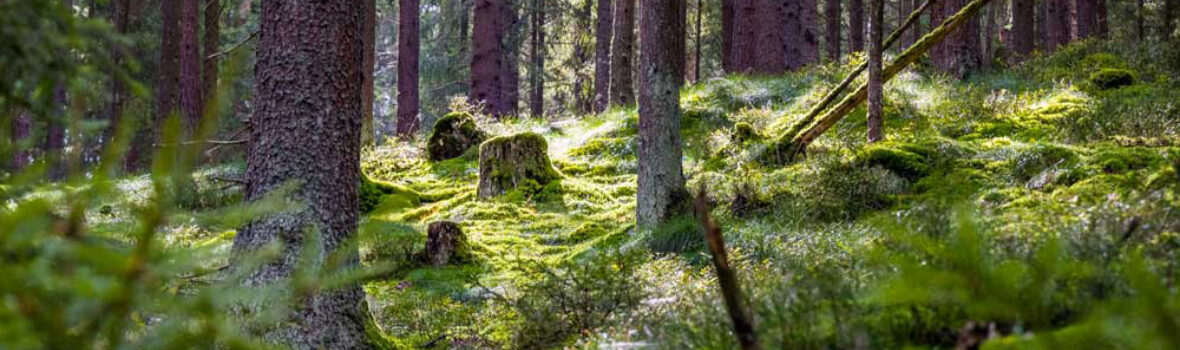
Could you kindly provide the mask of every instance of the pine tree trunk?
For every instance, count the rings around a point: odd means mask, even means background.
[[[802,61],[800,67],[791,68],[788,60],[788,69],[798,69],[804,66],[814,64],[820,62],[820,42],[818,5],[817,0],[800,0],[802,6],[801,15],[803,30],[804,43]]]
[[[915,8],[915,5],[912,0],[899,0],[899,22],[904,20]],[[912,44],[911,37],[912,30],[907,29],[903,32],[901,37],[902,39],[900,44],[897,48],[898,52],[902,51],[907,47]],[[899,28],[903,28],[904,24],[899,24]]]
[[[750,72],[756,67],[757,63],[759,33],[763,31],[759,14],[760,2],[766,0],[734,0],[734,25],[733,62],[735,72]]]
[[[704,0],[697,0],[695,24],[695,52],[693,60],[693,76],[692,83],[696,83],[701,79],[702,45],[703,29],[702,24],[703,12],[705,11],[704,4]]]
[[[1034,30],[1035,20],[1035,16],[1029,16],[1030,13],[1034,13],[1035,0],[1012,0],[1011,7],[1011,41],[1010,46],[1016,60],[1022,60],[1030,55],[1033,51],[1035,47],[1035,35]]]
[[[682,79],[685,62],[685,24],[686,8],[684,0],[645,0],[641,10],[641,46],[642,55],[640,76],[638,155],[639,159],[636,215],[639,227],[653,227],[691,212],[691,199],[686,188],[681,163],[682,156],[680,130],[681,112],[679,105],[679,91],[683,83]]]
[[[801,25],[797,16],[792,19],[793,15],[788,8],[788,1],[782,0],[754,0],[758,4],[755,12],[756,25],[751,27],[758,28],[752,32],[755,36],[751,38],[751,42],[757,44],[749,44],[749,47],[757,50],[753,56],[754,64],[753,71],[762,74],[778,74],[784,72],[787,68],[787,61],[789,56],[788,49],[793,46],[784,35],[788,33],[793,25]]]
[[[532,68],[530,71],[531,96],[530,97],[530,113],[533,118],[544,118],[544,82],[545,38],[544,28],[545,18],[545,4],[544,0],[533,0],[533,14],[531,51]]]
[[[982,38],[981,55],[981,66],[985,68],[990,68],[991,66],[994,49],[994,40],[996,36],[996,18],[998,13],[997,9],[1001,6],[1001,3],[993,3],[985,8],[986,14],[983,20],[984,33]]]
[[[869,68],[867,98],[868,112],[867,122],[868,132],[868,142],[873,143],[883,141],[883,104],[882,59],[883,11],[883,0],[869,0],[870,6],[868,26],[869,36],[869,48],[868,52]]]
[[[108,104],[106,114],[108,125],[104,135],[104,145],[114,144],[113,140],[121,126],[122,117],[125,103],[129,92],[124,81],[116,77],[112,77],[110,87]],[[130,20],[130,0],[118,0],[113,2],[113,22],[115,31],[121,35],[127,33]],[[117,66],[125,66],[124,49],[113,45],[111,49],[111,57]],[[137,157],[136,145],[132,143],[124,156],[123,163],[125,170],[129,164],[127,160]]]
[[[1098,29],[1097,35],[1104,38],[1108,36],[1109,30],[1109,19],[1108,6],[1105,0],[1096,0],[1097,8],[1097,21]]]
[[[180,90],[180,6],[181,1],[161,1],[161,28],[160,61],[157,75],[156,94],[156,144],[162,143],[160,132],[165,120],[173,116],[178,106]]]
[[[1047,41],[1045,50],[1049,52],[1055,51],[1058,47],[1067,44],[1070,38],[1070,13],[1068,4],[1068,0],[1044,0],[1045,5],[1045,18]]]
[[[472,103],[482,104],[485,111],[495,117],[501,117],[506,109],[502,97],[502,91],[504,87],[502,71],[505,65],[501,42],[503,40],[505,23],[505,0],[476,0],[474,8],[474,18],[472,47],[470,99]]]
[[[827,60],[835,62],[840,61],[841,51],[841,27],[842,21],[841,0],[825,0],[826,36],[825,45],[826,43]]]
[[[949,34],[948,40],[943,41],[931,48],[931,58],[935,67],[944,72],[960,78],[965,77],[981,66],[981,60],[979,36],[979,22],[976,18],[967,22]],[[941,22],[952,16],[968,3],[968,0],[948,0],[937,3],[935,10],[932,14],[932,22]]]
[[[864,52],[865,47],[864,44],[865,36],[864,21],[863,0],[849,0],[849,35],[850,51],[855,52]]]
[[[218,58],[208,58],[219,51],[220,37],[220,21],[222,10],[220,0],[206,0],[203,6],[205,11],[204,16],[203,52],[202,57],[203,66],[202,71],[202,91],[203,101],[212,101],[216,92],[218,77]]]
[[[501,71],[503,84],[502,96],[503,108],[502,115],[511,116],[517,116],[520,99],[520,72],[519,63],[520,51],[524,41],[524,32],[520,23],[520,16],[515,5],[517,0],[507,0],[504,7],[505,25],[501,30],[503,34],[502,50],[504,54],[503,67]]]
[[[244,285],[248,287],[288,283],[299,266],[327,269],[327,273],[343,273],[358,266],[356,247],[348,244],[357,229],[360,144],[363,40],[360,30],[364,10],[351,1],[292,2],[280,0],[263,0],[255,74],[257,111],[251,120],[252,141],[248,149],[246,199],[254,203],[294,180],[299,186],[291,194],[292,200],[303,205],[297,209],[257,219],[241,229],[235,237],[231,257],[235,266],[239,266],[242,258],[271,243],[282,242],[284,249],[277,259],[252,271],[245,271]],[[324,349],[373,349],[375,339],[367,339],[366,323],[371,321],[360,284],[351,283],[332,290],[315,290],[295,301],[298,305],[276,329],[268,331],[267,337],[299,350]],[[322,261],[329,255],[342,257],[335,264]],[[261,308],[271,307],[266,305],[252,305]]]
[[[420,127],[419,112],[419,75],[420,35],[419,0],[400,0],[399,8],[398,49],[398,78],[397,83],[398,95],[396,131],[400,137],[411,137],[418,132]]]
[[[361,25],[361,33],[363,41],[363,49],[362,72],[363,76],[361,97],[362,115],[361,146],[369,146],[375,144],[374,114],[375,88],[374,90],[375,80],[374,73],[376,62],[376,42],[377,38],[376,29],[376,0],[362,0],[363,18]]]
[[[186,136],[186,140],[196,136],[203,114],[203,105],[202,92],[203,82],[201,74],[202,59],[200,53],[199,11],[201,0],[177,0],[181,2],[180,65],[180,102]]]
[[[721,62],[722,68],[725,73],[733,73],[737,71],[734,64],[734,45],[736,37],[734,20],[735,10],[735,2],[738,0],[721,0],[721,20],[722,24],[721,41]]]
[[[600,113],[604,111],[608,105],[608,100],[610,83],[611,47],[613,17],[612,6],[612,0],[598,0],[595,39],[595,68],[594,111]]]
[[[1098,4],[1099,0],[1074,0],[1075,7],[1074,16],[1074,40],[1079,40],[1091,37],[1098,32]]]
[[[33,121],[31,116],[25,111],[20,111],[14,115],[11,121],[11,148],[12,152],[11,169],[14,172],[19,172],[32,163],[32,153],[29,149],[27,143],[32,136],[32,127]]]
[[[635,102],[634,89],[632,81],[633,57],[635,50],[635,14],[636,0],[619,0],[614,3],[613,36],[611,51],[611,61],[609,101],[611,105],[627,105]]]

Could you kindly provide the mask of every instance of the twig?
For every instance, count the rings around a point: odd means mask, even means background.
[[[217,181],[228,182],[245,186],[249,183],[248,182],[244,180],[215,176],[216,177],[211,177],[211,179]]]
[[[228,264],[219,267],[215,269],[195,273],[191,275],[178,277],[178,279],[189,280],[197,278],[208,275],[212,273],[223,271],[230,267]]]
[[[229,54],[243,46],[250,41],[257,37],[260,31],[256,30],[257,31],[252,32],[250,36],[234,45],[234,46],[226,50],[220,51],[212,54],[205,57],[206,60],[210,60]]]

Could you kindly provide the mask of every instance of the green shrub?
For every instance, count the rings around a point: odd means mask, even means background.
[[[1090,75],[1088,81],[1093,87],[1099,90],[1109,90],[1131,85],[1135,83],[1134,75],[1131,71],[1122,69],[1110,69],[1102,69]]]

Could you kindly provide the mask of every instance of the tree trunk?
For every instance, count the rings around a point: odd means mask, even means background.
[[[868,142],[873,143],[883,141],[883,101],[882,62],[883,9],[883,0],[870,0],[870,8],[868,25],[869,37],[869,48],[868,52],[869,68],[867,97],[868,111],[867,121],[868,133]]]
[[[931,52],[931,58],[935,67],[944,72],[960,78],[965,77],[979,67],[981,63],[979,36],[979,22],[976,18],[968,21],[954,31],[949,34],[950,38],[934,46]],[[932,12],[932,22],[941,22],[957,13],[969,0],[947,0],[938,2],[935,6],[936,10]]]
[[[124,81],[118,77],[112,75],[106,117],[108,124],[103,140],[103,145],[114,145],[113,139],[118,133],[122,119],[123,110],[129,92]],[[121,35],[127,34],[130,20],[130,0],[118,0],[113,3],[113,22],[115,31]],[[125,49],[114,44],[111,48],[111,57],[115,64],[121,67],[126,65],[124,54]],[[123,164],[125,169],[129,167],[128,159],[134,159],[138,152],[134,143],[130,143],[128,153],[124,154]]]
[[[681,115],[679,104],[679,91],[683,83],[682,74],[685,63],[685,24],[686,8],[684,0],[645,0],[641,15],[641,38],[640,42],[642,54],[640,80],[638,155],[639,159],[636,215],[639,227],[653,227],[691,212],[691,199],[686,188],[681,163],[682,156],[680,131]]]
[[[611,61],[609,101],[611,105],[627,105],[635,102],[632,78],[632,59],[635,48],[635,14],[636,0],[619,0],[615,2],[613,25],[613,37],[611,51]]]
[[[735,2],[738,0],[721,0],[721,20],[722,24],[721,41],[721,62],[722,68],[725,73],[733,73],[737,71],[734,65],[734,45],[736,37],[734,20],[735,12]]]
[[[361,146],[369,146],[375,143],[374,117],[375,85],[374,73],[376,62],[376,42],[377,38],[376,29],[376,0],[361,0],[363,11],[360,31],[363,42],[363,53],[361,70],[363,74],[361,100],[362,114]]]
[[[530,105],[530,113],[533,118],[544,118],[544,62],[546,53],[545,46],[545,35],[544,31],[545,19],[545,0],[533,0],[533,18],[531,32],[532,30],[531,54],[532,66],[530,72],[530,76],[531,94],[529,103]]]
[[[612,0],[598,0],[595,39],[595,66],[594,111],[600,113],[604,111],[608,105],[608,101],[611,73],[611,46],[613,17],[612,8]]]
[[[1035,47],[1035,35],[1034,30],[1035,20],[1035,16],[1029,16],[1030,13],[1034,13],[1035,0],[1012,0],[1011,5],[1011,41],[1010,46],[1016,60],[1022,60],[1030,55],[1033,51]]]
[[[800,66],[795,68],[791,68],[788,61],[788,69],[796,69],[820,62],[820,42],[818,5],[817,0],[800,0],[802,6],[801,15],[803,30],[804,43],[802,61]]]
[[[757,61],[759,33],[765,30],[761,26],[761,20],[759,15],[760,3],[767,0],[734,0],[734,20],[733,64],[735,72],[750,72],[756,67]]]
[[[362,84],[363,40],[358,23],[363,19],[363,9],[350,1],[293,2],[280,0],[263,0],[255,74],[257,111],[251,121],[252,140],[248,149],[246,199],[253,203],[294,180],[298,185],[290,199],[303,205],[297,209],[257,219],[241,229],[234,239],[232,255],[235,266],[240,266],[240,259],[273,242],[283,243],[283,252],[276,260],[246,273],[243,283],[247,287],[288,283],[299,266],[324,269],[329,273],[341,273],[357,267],[358,259],[356,247],[348,244],[357,229],[359,202],[358,198]],[[268,331],[267,338],[280,341],[294,349],[375,349],[366,332],[366,322],[371,322],[363,290],[356,282],[330,290],[313,290],[295,300],[298,304],[276,329]],[[325,259],[329,254],[343,259]]]
[[[899,5],[899,24],[898,28],[903,28],[905,23],[901,23],[914,9],[916,4],[913,3],[913,0],[899,0],[898,7]],[[902,33],[900,45],[896,48],[900,52],[912,44],[911,33],[916,33],[910,30],[906,30]]]
[[[1136,29],[1137,39],[1141,42],[1146,39],[1145,6],[1145,0],[1137,0],[1135,19],[1137,24]]]
[[[841,27],[842,21],[841,0],[825,0],[826,34],[826,40],[825,40],[827,56],[828,60],[835,62],[840,61],[841,51]]]
[[[398,96],[396,130],[399,137],[412,137],[420,129],[419,110],[419,73],[420,35],[419,0],[400,0],[399,10],[398,47],[398,78],[397,82]]]
[[[703,0],[697,0],[695,24],[695,52],[693,60],[693,78],[692,83],[700,82],[701,77],[702,47],[703,28],[702,25],[703,12],[705,11]]]
[[[1108,36],[1109,30],[1108,6],[1107,5],[1106,0],[1096,0],[1097,8],[1097,21],[1098,29],[1097,35],[1104,38]]]
[[[50,180],[55,181],[64,179],[68,172],[66,158],[64,153],[65,145],[66,122],[69,120],[68,109],[67,89],[64,81],[59,81],[54,88],[54,97],[56,106],[54,109],[54,115],[48,120],[47,125],[46,136],[43,147],[47,161],[47,174]],[[70,53],[59,53],[67,56]]]
[[[1047,16],[1046,12],[1047,6],[1046,2],[1051,0],[1039,0],[1040,4],[1034,2],[1038,0],[1033,0],[1035,8],[1035,36],[1037,48],[1042,51],[1046,51],[1049,46],[1050,38],[1049,33]]]
[[[754,37],[749,38],[748,48],[758,50],[753,54],[754,64],[753,71],[762,74],[779,74],[787,70],[788,52],[789,48],[798,47],[793,45],[785,35],[789,32],[793,25],[797,26],[801,25],[799,18],[790,12],[788,1],[780,0],[755,0],[757,5],[755,12],[756,25],[748,26],[756,28],[752,33]]]
[[[158,144],[162,141],[160,137],[161,127],[166,119],[173,116],[179,103],[180,85],[180,5],[181,1],[161,1],[161,37],[159,70],[157,74],[156,95],[156,143]]]
[[[1045,24],[1047,40],[1045,51],[1050,52],[1055,51],[1059,46],[1068,44],[1070,37],[1070,20],[1068,0],[1044,0],[1045,12]]]
[[[203,114],[202,83],[201,69],[202,63],[199,41],[199,12],[201,0],[179,0],[181,4],[180,81],[180,102],[186,134],[186,140],[196,136]]]
[[[505,0],[475,0],[472,48],[470,99],[472,103],[481,104],[486,112],[497,118],[503,116],[505,109],[502,97],[504,84],[502,71],[505,65],[501,42],[503,40],[505,24]]]
[[[205,0],[204,6],[204,23],[203,46],[204,52],[202,56],[202,91],[203,101],[212,101],[216,92],[218,77],[218,58],[208,58],[219,51],[220,37],[220,19],[222,11],[220,0]]]
[[[990,68],[991,66],[994,49],[994,45],[996,34],[996,18],[998,13],[998,9],[1002,3],[993,3],[985,9],[986,13],[983,21],[984,33],[982,38],[981,55],[981,66],[985,68]]]
[[[11,168],[13,172],[19,172],[32,163],[32,152],[30,151],[28,142],[32,135],[32,126],[33,122],[32,118],[27,111],[19,111],[11,120],[11,126],[12,157]]]
[[[849,35],[850,51],[855,52],[863,52],[865,48],[864,45],[865,36],[864,23],[863,0],[850,0],[849,9]]]
[[[504,7],[505,25],[501,30],[504,34],[504,38],[502,42],[502,50],[504,54],[503,67],[501,71],[503,84],[502,94],[503,108],[502,115],[515,116],[518,112],[518,107],[520,100],[520,86],[519,51],[523,44],[523,33],[519,24],[520,18],[515,5],[515,0],[507,0]]]
[[[1074,40],[1080,40],[1091,37],[1098,33],[1098,4],[1099,0],[1074,0],[1075,7],[1074,16]]]
[[[1176,0],[1163,0],[1163,6],[1161,12],[1162,19],[1161,34],[1161,40],[1169,40],[1174,32],[1174,17]]]

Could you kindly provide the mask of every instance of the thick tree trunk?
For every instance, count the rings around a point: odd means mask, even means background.
[[[931,57],[935,67],[944,72],[961,78],[966,76],[981,66],[981,59],[979,37],[979,21],[974,19],[967,22],[951,33],[949,39],[935,45],[931,52]],[[941,22],[957,13],[961,8],[967,4],[968,0],[947,0],[938,2],[935,6],[935,10],[932,14],[932,22]]]
[[[1045,52],[1050,45],[1050,40],[1046,10],[1047,6],[1046,2],[1051,0],[1039,0],[1039,3],[1034,3],[1035,30],[1036,48]]]
[[[1069,0],[1044,0],[1046,32],[1047,40],[1045,50],[1049,52],[1055,51],[1058,47],[1069,43],[1070,39],[1070,13],[1068,3]]]
[[[826,36],[825,42],[826,46],[827,59],[831,61],[839,61],[841,54],[841,27],[842,21],[841,0],[825,0]]]
[[[611,105],[627,105],[635,102],[633,83],[632,84],[633,57],[635,49],[635,16],[636,0],[617,0],[614,7],[613,32],[613,37],[611,49],[611,61],[609,101]]]
[[[180,85],[180,6],[181,0],[161,1],[161,36],[159,70],[157,74],[156,95],[156,144],[161,143],[160,130],[167,118],[172,117],[179,103]]]
[[[502,115],[514,116],[518,114],[518,108],[520,100],[520,74],[519,63],[520,49],[524,41],[522,26],[520,26],[520,17],[515,5],[517,0],[507,0],[504,7],[505,25],[501,30],[504,35],[502,43],[502,50],[504,54],[503,67],[501,71],[503,84],[502,99],[504,109]]]
[[[783,0],[754,0],[758,4],[755,13],[756,25],[750,27],[758,28],[752,32],[756,36],[749,39],[750,43],[748,47],[757,50],[753,56],[754,62],[753,71],[762,74],[779,74],[787,70],[788,52],[789,48],[795,47],[785,35],[789,32],[793,25],[797,26],[801,24],[798,17],[793,15],[790,11],[788,2]]]
[[[820,62],[820,42],[818,5],[817,0],[800,0],[802,6],[801,15],[803,30],[804,43],[802,61],[800,67],[791,68],[788,60],[788,69],[797,69],[803,66],[814,64]]]
[[[1016,60],[1022,60],[1030,55],[1033,51],[1035,47],[1035,35],[1034,30],[1035,20],[1035,16],[1029,16],[1030,13],[1034,13],[1035,0],[1012,0],[1011,5],[1011,41],[1010,46]]]
[[[767,0],[733,0],[734,6],[734,21],[733,64],[735,72],[750,72],[757,66],[758,50],[760,34],[764,30],[761,26],[761,20],[759,13],[761,2]]]
[[[502,49],[502,43],[505,25],[505,0],[475,0],[472,48],[470,99],[472,103],[482,104],[486,112],[495,117],[501,117],[506,109],[502,98],[504,85],[502,71],[505,65],[505,59]]]
[[[208,57],[219,52],[220,36],[220,20],[222,12],[222,8],[219,0],[205,0],[203,6],[205,11],[204,16],[203,52],[202,59],[202,91],[203,101],[212,101],[216,92],[218,77],[218,59]]]
[[[179,0],[181,4],[180,23],[181,21],[180,62],[180,102],[187,139],[196,137],[203,114],[202,81],[201,71],[202,61],[200,53],[199,11],[202,0]]]
[[[986,15],[983,19],[983,32],[981,51],[981,66],[985,68],[990,68],[994,51],[994,46],[996,35],[996,18],[998,14],[998,9],[1003,3],[993,3],[985,9]]]
[[[1097,17],[1096,21],[1098,26],[1098,30],[1097,35],[1104,38],[1108,36],[1109,30],[1108,6],[1107,5],[1106,0],[1096,0],[1097,8]]]
[[[916,4],[911,0],[899,0],[898,4],[899,8],[899,24],[898,28],[903,28],[905,23],[901,23],[914,9]],[[897,48],[899,52],[903,50],[912,44],[912,35],[913,31],[906,30],[902,33],[900,45]]]
[[[103,138],[103,145],[114,145],[113,139],[118,133],[122,119],[123,111],[129,92],[124,81],[116,77],[112,77],[110,86],[106,117],[108,125]],[[113,2],[113,23],[118,34],[127,34],[130,19],[130,9],[131,5],[129,0],[118,0]],[[111,50],[111,57],[117,66],[125,66],[124,48],[113,46]],[[125,169],[131,164],[127,161],[138,156],[137,144],[131,143],[128,153],[124,154],[123,164]]]
[[[738,0],[721,0],[721,20],[722,24],[721,41],[721,62],[722,68],[725,73],[733,73],[737,71],[734,65],[734,45],[736,37],[734,18],[735,18],[735,4]]]
[[[864,21],[863,0],[850,0],[849,9],[849,35],[850,51],[855,52],[863,52],[865,48],[864,43],[865,38]]]
[[[279,0],[263,0],[255,75],[257,112],[251,120],[252,141],[248,150],[246,199],[253,202],[294,181],[298,186],[290,198],[302,205],[299,209],[257,219],[241,229],[235,237],[232,253],[236,267],[241,258],[271,243],[282,242],[284,250],[276,260],[246,273],[244,286],[260,286],[287,283],[300,265],[340,273],[356,268],[358,258],[355,246],[348,244],[357,229],[360,141],[363,44],[359,23],[364,10],[351,1],[294,2]],[[330,290],[314,290],[299,299],[289,318],[265,336],[300,350],[323,349],[371,349],[375,347],[366,334],[366,322],[370,322],[363,291],[359,284],[354,283]],[[323,261],[329,255],[343,257],[333,262]]]
[[[361,33],[363,41],[362,75],[363,74],[361,99],[362,113],[361,146],[373,145],[375,141],[374,118],[375,85],[376,45],[377,36],[376,31],[376,0],[361,0],[363,9],[363,18],[361,24]]]
[[[1074,0],[1075,7],[1074,16],[1074,40],[1079,40],[1091,37],[1097,34],[1099,29],[1098,18],[1098,6],[1099,0]]]
[[[695,24],[695,53],[693,57],[693,78],[691,83],[699,82],[701,75],[702,50],[703,24],[702,20],[705,9],[704,6],[704,0],[697,0]]]
[[[640,42],[642,54],[640,80],[638,154],[639,160],[636,217],[640,227],[653,227],[676,217],[687,215],[691,212],[691,199],[686,188],[681,163],[682,156],[680,130],[681,112],[679,105],[679,91],[683,83],[682,79],[685,62],[685,24],[686,8],[684,0],[645,0],[641,10],[641,38]]]
[[[399,137],[411,137],[420,129],[419,110],[419,67],[420,43],[419,0],[400,0],[399,11],[398,46],[398,78],[397,83],[398,95],[396,130]]]
[[[544,81],[545,39],[544,27],[545,23],[545,0],[533,0],[533,18],[531,29],[531,55],[532,66],[530,70],[530,80],[531,94],[529,103],[531,117],[536,118],[544,118]]]
[[[608,105],[608,101],[611,73],[611,47],[613,16],[612,7],[612,0],[598,0],[595,38],[595,66],[594,111],[600,113],[604,111]]]
[[[869,0],[870,6],[868,26],[869,36],[869,47],[868,54],[869,68],[867,97],[868,113],[867,120],[868,140],[872,144],[883,140],[883,104],[882,57],[883,9],[883,0]]]

